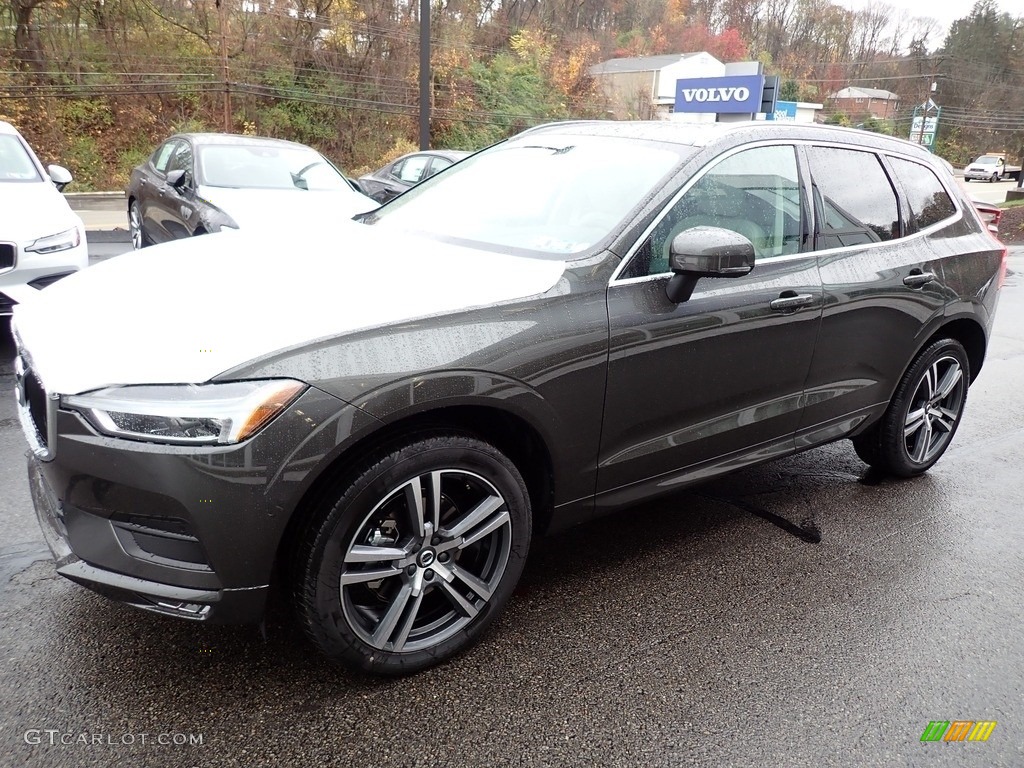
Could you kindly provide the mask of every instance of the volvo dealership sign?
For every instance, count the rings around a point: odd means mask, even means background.
[[[707,113],[755,113],[759,111],[764,80],[764,75],[739,75],[713,78],[694,78],[677,80],[674,108],[674,112]]]

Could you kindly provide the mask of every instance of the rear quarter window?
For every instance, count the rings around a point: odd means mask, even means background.
[[[888,159],[899,182],[903,188],[912,215],[911,232],[926,228],[953,216],[957,212],[954,203],[933,171],[922,164],[896,157],[889,157]]]

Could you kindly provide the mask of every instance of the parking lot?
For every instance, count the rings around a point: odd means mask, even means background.
[[[746,471],[533,544],[526,572],[507,610],[479,646],[446,665],[404,680],[367,680],[327,667],[278,605],[265,627],[212,627],[165,619],[113,604],[55,576],[31,510],[14,398],[0,398],[0,470],[6,491],[0,499],[0,691],[0,753],[3,765],[60,766],[440,766],[447,765],[1018,766],[1024,763],[1024,647],[1020,642],[1024,531],[1019,502],[1024,495],[1024,411],[1015,406],[1024,369],[1024,248],[1014,248],[984,372],[970,392],[967,413],[951,450],[928,475],[906,482],[877,478],[844,442]],[[921,743],[929,721],[997,721],[987,743]],[[12,389],[12,345],[4,323],[0,353],[2,388]]]

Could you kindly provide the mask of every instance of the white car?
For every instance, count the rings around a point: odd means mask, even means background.
[[[13,306],[44,287],[89,265],[84,223],[72,210],[59,190],[73,179],[70,172],[61,166],[51,165],[45,168],[19,132],[10,124],[0,121],[0,316],[11,315]]]

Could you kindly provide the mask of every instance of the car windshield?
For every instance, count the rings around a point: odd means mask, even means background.
[[[291,189],[318,191],[351,190],[351,188],[332,164],[314,150],[298,147],[263,145],[208,145],[199,148],[199,171],[201,183],[208,186],[234,188]]]
[[[0,134],[0,182],[37,182],[43,180],[35,164],[25,147],[17,136],[9,134]]]
[[[998,158],[991,156],[984,156],[976,160],[977,164],[984,165],[994,165],[998,163]]]
[[[462,161],[439,177],[416,187],[364,220],[369,224],[392,227],[478,247],[560,257],[588,250],[611,233],[694,149],[686,146],[663,145],[605,137],[529,135],[502,144]]]

